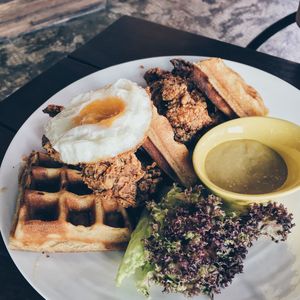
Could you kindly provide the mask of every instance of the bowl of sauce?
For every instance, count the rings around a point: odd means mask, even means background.
[[[300,126],[284,120],[267,117],[247,117],[229,121],[217,126],[206,133],[198,142],[193,153],[193,163],[195,171],[202,182],[216,194],[225,199],[233,201],[238,204],[247,204],[253,202],[263,202],[275,199],[286,195],[300,189]]]

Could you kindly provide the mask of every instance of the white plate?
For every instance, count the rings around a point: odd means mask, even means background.
[[[82,253],[74,254],[50,254],[48,258],[45,254],[16,251],[9,251],[12,258],[17,266],[24,276],[36,290],[46,298],[58,300],[95,299],[128,299],[135,300],[144,298],[135,291],[133,284],[130,280],[121,288],[115,288],[114,281],[119,262],[122,256],[121,252]],[[30,116],[18,132],[9,147],[2,163],[0,175],[0,228],[5,242],[7,245],[17,194],[17,178],[21,157],[28,154],[34,149],[40,149],[43,126],[48,118],[41,110],[51,103],[64,105],[74,96],[86,91],[97,88],[123,77],[135,81],[141,85],[145,85],[143,74],[148,68],[157,66],[167,69],[171,68],[169,61],[172,57],[158,57],[129,62],[96,72],[77,81],[60,91],[52,97]],[[290,211],[294,213],[296,225],[287,242],[277,244],[262,240],[258,241],[250,251],[245,262],[244,273],[236,276],[232,284],[216,297],[217,300],[267,300],[285,299],[294,300],[300,299],[300,229],[300,193],[284,200]],[[254,86],[261,94],[272,116],[300,123],[300,91],[280,79],[260,70],[238,63],[227,61],[228,65],[241,74],[247,82]],[[186,299],[180,295],[162,295],[159,288],[153,288],[152,299]],[[191,61],[200,60],[200,57],[185,57],[181,57]],[[207,299],[203,296],[196,299]]]

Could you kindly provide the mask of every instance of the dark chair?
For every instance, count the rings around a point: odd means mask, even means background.
[[[300,2],[299,4],[298,11],[291,14],[279,20],[273,24],[268,27],[251,41],[246,47],[252,49],[256,50],[257,49],[266,41],[272,36],[283,29],[295,22],[297,23],[300,28]]]

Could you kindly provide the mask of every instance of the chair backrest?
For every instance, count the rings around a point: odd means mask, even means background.
[[[296,18],[296,21],[299,27],[300,27],[300,3],[299,1],[299,5]]]

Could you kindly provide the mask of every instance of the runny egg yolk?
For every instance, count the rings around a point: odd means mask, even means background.
[[[125,108],[125,104],[121,98],[112,96],[104,99],[98,100],[93,101],[82,109],[77,116],[72,119],[76,127],[77,126],[87,124],[97,124],[106,126],[110,126],[113,122],[116,119],[124,112]]]

